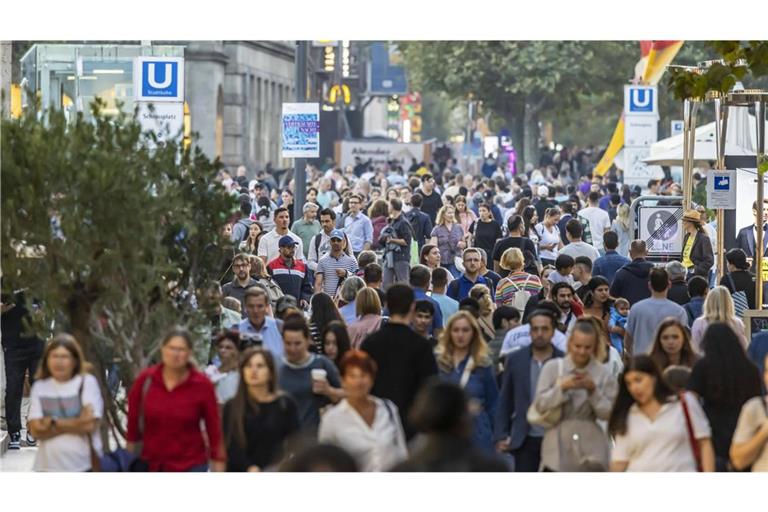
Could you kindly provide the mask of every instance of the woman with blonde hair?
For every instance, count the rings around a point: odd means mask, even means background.
[[[734,303],[730,292],[725,286],[717,286],[708,292],[704,304],[702,316],[695,320],[691,326],[692,340],[693,346],[696,351],[702,353],[702,341],[706,330],[709,325],[716,322],[722,322],[728,324],[738,337],[743,347],[746,349],[747,345],[743,321],[735,315]]]
[[[96,378],[86,372],[88,365],[84,358],[82,350],[74,337],[67,334],[59,334],[45,347],[30,395],[31,406],[28,421],[28,427],[32,434],[39,442],[34,465],[35,471],[62,471],[85,472],[98,470],[98,458],[101,452],[100,438],[97,434],[99,422],[103,415],[103,401]]]
[[[611,230],[617,233],[619,242],[616,252],[623,257],[629,257],[629,249],[633,238],[631,230],[630,207],[626,204],[621,204],[617,209],[617,218],[612,222]]]
[[[618,382],[607,368],[594,355],[600,349],[602,329],[596,327],[592,320],[578,319],[568,340],[567,353],[564,358],[550,360],[542,367],[537,386],[535,398],[528,412],[528,419],[545,428],[541,459],[545,471],[607,471],[609,463],[609,440],[597,420],[608,420],[618,389]]]
[[[501,268],[508,271],[508,275],[500,280],[497,286],[495,295],[497,306],[510,306],[516,308],[522,315],[530,298],[538,294],[542,289],[543,285],[539,277],[524,271],[525,259],[521,250],[513,247],[506,250],[502,255],[500,262]]]
[[[495,309],[494,301],[491,297],[490,289],[484,284],[476,284],[470,290],[469,297],[477,301],[480,307],[479,311],[480,315],[477,320],[483,335],[486,341],[492,340],[495,336],[495,330],[493,326],[493,312]]]
[[[461,310],[450,317],[445,328],[441,334],[436,353],[440,379],[460,385],[470,399],[470,410],[473,415],[473,443],[492,454],[494,448],[492,427],[498,400],[498,389],[487,344],[483,338],[479,324],[469,312]]]
[[[374,288],[366,287],[360,290],[356,297],[356,320],[348,326],[348,330],[352,348],[357,349],[367,335],[378,330],[382,322],[382,307],[380,299]]]
[[[454,263],[456,257],[461,256],[462,252],[467,246],[464,240],[464,232],[460,224],[457,223],[455,216],[455,208],[451,205],[444,205],[438,212],[436,218],[436,224],[431,233],[431,237],[429,243],[437,246],[440,252],[441,260],[441,265],[448,270],[457,279],[460,274]]]

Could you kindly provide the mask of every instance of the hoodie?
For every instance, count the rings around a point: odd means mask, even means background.
[[[651,293],[648,287],[649,273],[653,267],[652,263],[647,261],[643,258],[638,258],[625,265],[617,271],[610,289],[611,296],[617,298],[621,297],[627,299],[631,305],[650,297]]]

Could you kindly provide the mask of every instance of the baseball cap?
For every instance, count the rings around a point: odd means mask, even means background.
[[[344,235],[342,231],[338,229],[334,229],[330,234],[330,239],[334,239],[335,238],[340,240],[344,240]]]
[[[279,315],[288,309],[293,308],[298,310],[298,304],[296,298],[291,295],[284,295],[277,300],[275,306],[275,313]]]
[[[549,194],[549,188],[545,185],[540,185],[538,189],[538,195],[541,197],[547,197]]]
[[[278,244],[279,247],[295,246],[297,243],[290,235],[286,235],[282,237],[281,237]]]

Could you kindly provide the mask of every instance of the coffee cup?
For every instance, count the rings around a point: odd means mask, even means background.
[[[324,369],[312,369],[311,371],[311,375],[312,379],[316,381],[320,381],[327,380],[327,371]]]

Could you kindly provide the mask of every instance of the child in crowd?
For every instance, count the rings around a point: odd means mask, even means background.
[[[662,376],[663,380],[672,391],[676,393],[679,393],[685,390],[691,374],[691,369],[685,366],[677,365],[671,365],[664,370]]]
[[[574,280],[572,273],[575,263],[574,258],[568,255],[560,254],[555,261],[556,270],[550,274],[548,279],[552,285],[561,282],[566,282],[572,286],[574,286]]]
[[[625,298],[620,298],[615,301],[610,313],[609,326],[612,346],[621,354],[623,354],[623,340],[625,332],[625,328],[630,308],[629,302]]]

